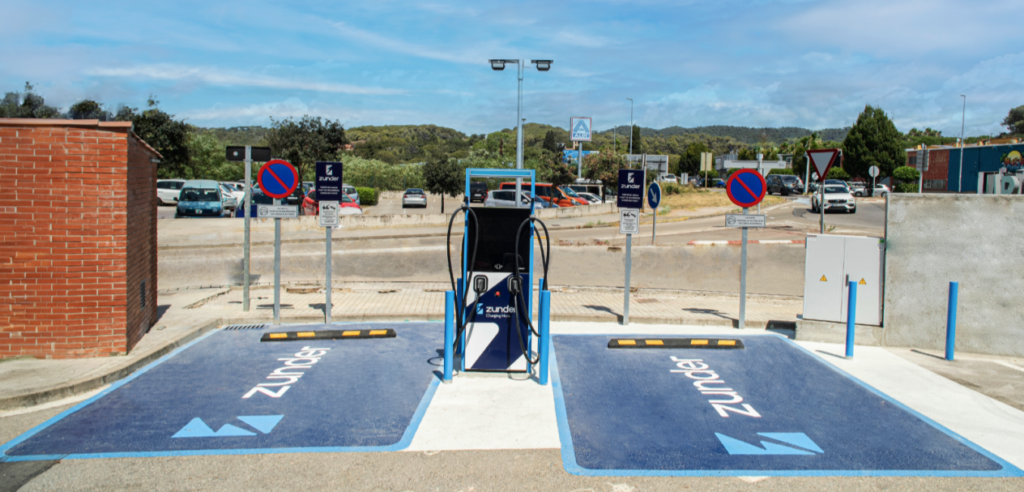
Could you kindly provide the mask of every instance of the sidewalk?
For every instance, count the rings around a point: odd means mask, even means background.
[[[41,404],[87,392],[123,378],[200,335],[224,325],[248,323],[271,323],[273,319],[273,288],[254,288],[251,292],[251,311],[242,312],[242,291],[225,288],[186,289],[159,295],[161,318],[127,356],[100,358],[55,360],[21,359],[0,362],[0,411]],[[336,284],[332,298],[332,322],[376,320],[381,321],[427,320],[442,321],[444,316],[444,292],[451,286],[441,283],[365,283]],[[740,301],[737,295],[641,289],[631,295],[630,326],[621,328],[623,332],[642,332],[646,324],[735,326]],[[618,323],[622,314],[623,296],[622,290],[595,288],[562,288],[557,286],[552,292],[552,321],[590,321]],[[325,294],[320,286],[290,286],[281,288],[281,323],[322,322]],[[802,306],[801,299],[770,296],[749,296],[747,303],[747,327],[764,329],[771,320],[791,329]]]

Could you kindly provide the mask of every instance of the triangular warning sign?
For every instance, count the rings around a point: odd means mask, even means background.
[[[827,282],[827,279],[825,275],[823,275],[820,280],[822,282]]]
[[[859,285],[865,285],[867,284],[864,278],[863,278],[859,281]]]
[[[839,149],[817,149],[813,150],[809,150],[806,152],[811,162],[819,177],[819,182],[824,182],[828,172],[834,163],[837,155],[839,154]]]

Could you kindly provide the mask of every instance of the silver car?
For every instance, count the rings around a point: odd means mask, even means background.
[[[406,208],[412,206],[416,206],[426,208],[427,206],[427,196],[423,189],[416,188],[412,188],[405,191],[402,198],[402,208]]]

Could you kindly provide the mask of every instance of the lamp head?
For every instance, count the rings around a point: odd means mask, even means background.
[[[491,61],[490,59],[491,68],[496,71],[500,71],[504,69],[505,67],[505,60],[500,60],[492,59]]]
[[[534,63],[539,71],[546,71],[550,70],[553,60],[532,60],[532,63]]]

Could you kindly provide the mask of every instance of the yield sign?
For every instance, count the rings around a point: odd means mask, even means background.
[[[832,166],[836,158],[839,153],[839,149],[816,149],[814,150],[809,150],[806,152],[818,175],[819,182],[824,182],[828,172]]]

